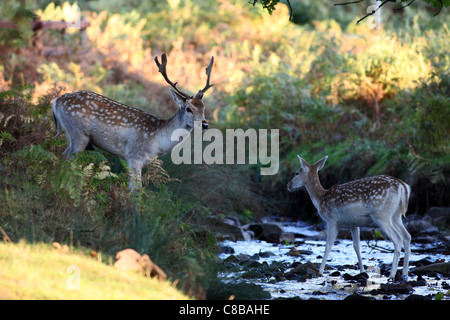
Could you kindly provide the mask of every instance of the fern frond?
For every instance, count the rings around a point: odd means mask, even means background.
[[[150,181],[154,186],[159,187],[162,185],[172,182],[179,182],[180,180],[175,178],[171,178],[167,171],[162,167],[163,161],[156,157],[152,157],[154,158],[149,159],[149,164],[147,165],[147,169],[142,175],[142,179],[143,183],[148,184]]]

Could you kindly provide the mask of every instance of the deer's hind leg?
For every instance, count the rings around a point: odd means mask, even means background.
[[[402,275],[404,278],[408,276],[409,260],[410,254],[410,250],[411,236],[407,230],[404,226],[401,218],[402,214],[400,210],[398,210],[396,214],[393,218],[393,225],[399,235],[402,239],[403,244],[404,248],[404,257]]]
[[[90,142],[90,137],[80,132],[71,132],[68,130],[66,130],[66,134],[68,138],[69,142],[69,146],[67,148],[63,153],[64,157],[72,158],[74,154],[78,153],[79,152],[84,151]]]
[[[402,243],[403,242],[402,237],[398,234],[397,230],[394,226],[392,216],[386,215],[383,219],[375,220],[376,224],[380,227],[383,232],[392,242],[394,246],[394,255],[390,275],[390,280],[394,280],[398,265],[401,251]]]

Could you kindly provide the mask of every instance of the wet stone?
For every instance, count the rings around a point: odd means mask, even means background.
[[[286,277],[286,278],[291,280],[297,279],[300,281],[306,280],[307,279],[314,278],[318,276],[318,270],[316,266],[312,263],[308,262],[303,264],[301,263],[293,263],[294,269],[289,272]]]
[[[234,254],[235,252],[235,251],[232,247],[228,246],[219,246],[219,250],[220,249],[222,253],[229,254]]]
[[[430,265],[434,263],[429,260],[425,258],[414,262],[411,262],[411,265],[418,267],[419,267]]]
[[[407,283],[402,283],[398,284],[394,283],[391,284],[389,283],[385,284],[380,284],[380,288],[378,290],[379,293],[388,294],[407,294],[413,291],[413,289],[411,285]]]
[[[432,300],[432,297],[430,296],[425,296],[414,294],[413,294],[409,295],[409,296],[404,299],[406,300]]]
[[[266,258],[271,257],[276,255],[272,252],[268,251],[265,252],[262,252],[258,253],[258,256],[262,258]]]
[[[251,270],[246,272],[240,276],[244,279],[255,279],[264,278],[264,275],[260,272],[256,270]]]
[[[240,265],[244,268],[248,269],[260,267],[262,264],[260,262],[249,260],[245,261],[242,261],[238,264]]]
[[[298,257],[300,257],[302,255],[309,255],[313,254],[313,252],[309,250],[298,249],[297,247],[292,247],[288,253],[287,254],[291,256]]]
[[[361,286],[366,286],[367,284],[367,280],[369,279],[369,275],[365,272],[363,273],[361,273],[354,276],[350,275],[347,273],[345,273],[342,277],[345,279],[343,280],[354,282],[360,285]]]
[[[225,262],[234,263],[238,263],[239,261],[239,260],[235,255],[231,255],[225,259],[224,260]]]
[[[376,300],[376,298],[367,296],[364,296],[357,293],[353,293],[352,295],[347,296],[347,297],[343,299],[345,300],[362,301],[372,300]]]
[[[415,274],[423,274],[432,275],[439,273],[439,274],[449,276],[450,274],[450,262],[446,262],[442,263],[435,263],[428,265],[417,267],[409,271]]]
[[[413,287],[422,286],[426,286],[427,284],[426,280],[423,279],[421,275],[419,275],[415,281],[408,281],[408,284],[412,286]]]

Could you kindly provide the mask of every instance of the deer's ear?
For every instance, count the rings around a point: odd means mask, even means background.
[[[179,107],[180,108],[184,108],[186,104],[186,98],[182,96],[175,91],[171,88],[169,88],[170,91],[172,95],[173,100],[176,102]]]
[[[314,165],[317,167],[317,171],[318,171],[323,168],[324,165],[328,157],[329,156],[326,156],[316,162]]]
[[[300,164],[301,168],[306,169],[308,169],[310,165],[309,163],[298,155],[296,156],[298,157]]]

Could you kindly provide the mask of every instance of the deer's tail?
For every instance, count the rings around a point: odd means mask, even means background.
[[[56,108],[57,106],[57,102],[58,98],[55,98],[52,105],[53,115],[54,120],[56,129],[57,130],[57,134],[53,137],[53,139],[57,138],[61,133],[62,131],[62,127],[57,115],[58,113]]]
[[[408,208],[408,204],[410,196],[411,191],[411,187],[407,184],[402,181],[401,180],[401,184],[403,191],[403,193],[400,198],[400,209],[402,213],[403,216],[406,217],[406,212]]]

